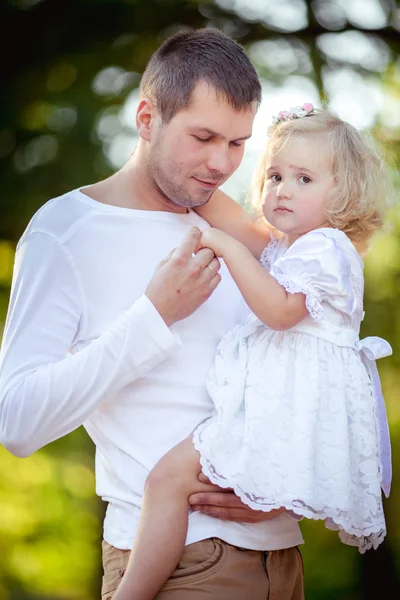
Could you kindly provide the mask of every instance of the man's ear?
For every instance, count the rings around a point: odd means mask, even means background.
[[[154,102],[149,98],[142,98],[139,103],[136,114],[136,126],[140,137],[146,141],[150,141],[151,128],[152,128],[154,120],[156,116],[157,112]]]

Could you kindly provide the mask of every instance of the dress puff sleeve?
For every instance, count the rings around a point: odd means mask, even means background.
[[[344,233],[336,229],[322,228],[307,233],[294,242],[288,249],[285,254],[276,260],[271,268],[270,274],[290,293],[303,293],[306,297],[306,306],[312,318],[317,321],[323,318],[324,314],[322,303],[327,303],[341,311],[351,315],[356,308],[356,301],[352,283],[352,268],[349,256],[349,248],[351,253],[356,251]],[[343,246],[347,246],[347,253]]]

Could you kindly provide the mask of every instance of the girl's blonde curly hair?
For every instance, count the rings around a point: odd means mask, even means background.
[[[260,208],[262,202],[267,164],[272,154],[282,149],[292,136],[311,136],[318,137],[322,144],[327,144],[328,156],[330,156],[330,167],[335,181],[335,185],[326,207],[327,219],[331,226],[339,229],[346,233],[360,252],[365,252],[370,238],[374,232],[382,227],[385,214],[392,201],[392,187],[387,166],[382,157],[367,138],[332,112],[325,109],[316,109],[313,115],[276,123],[269,128],[269,140],[254,174],[251,190],[251,202]]]

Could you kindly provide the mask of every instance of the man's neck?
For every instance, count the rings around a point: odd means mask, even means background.
[[[137,150],[121,169],[106,179],[90,186],[86,187],[82,192],[99,202],[119,207],[140,210],[163,211],[167,212],[186,213],[187,209],[175,204],[164,196],[154,183],[149,173],[146,162],[140,150]]]

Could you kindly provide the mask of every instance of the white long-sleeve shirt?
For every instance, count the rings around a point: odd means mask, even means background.
[[[190,226],[207,227],[206,222],[192,211],[185,214],[127,209],[99,203],[78,189],[43,205],[33,218],[18,244],[10,302],[0,358],[0,442],[17,456],[25,456],[83,424],[96,445],[96,491],[108,504],[103,536],[110,544],[123,549],[131,548],[136,531],[145,479],[159,458],[211,414],[213,407],[205,387],[207,373],[213,361],[216,345],[225,332],[243,317],[244,305],[239,292],[225,267],[221,268],[222,282],[212,296],[192,315],[169,328],[144,293],[155,267],[182,239]],[[237,546],[270,550],[291,547],[302,542],[298,524],[286,514],[256,525],[220,521],[197,512],[190,515],[187,543],[215,536]]]

